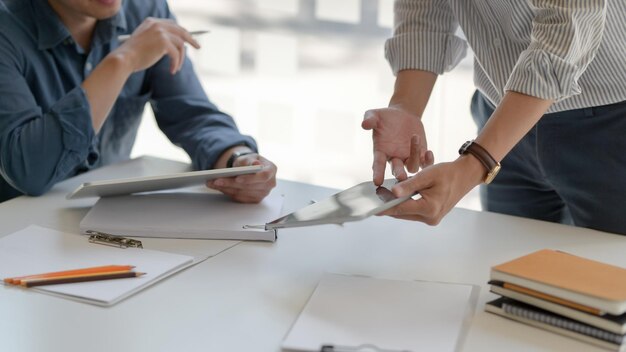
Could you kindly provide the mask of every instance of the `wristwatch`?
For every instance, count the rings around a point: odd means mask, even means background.
[[[491,183],[501,169],[500,163],[493,158],[489,152],[473,140],[471,140],[464,143],[459,150],[459,155],[471,154],[479,160],[487,170],[487,174],[484,180],[484,183],[487,184]]]
[[[227,161],[226,166],[226,167],[230,168],[234,166],[233,165],[236,159],[242,156],[250,154],[254,154],[256,152],[250,151],[237,151],[233,152]]]

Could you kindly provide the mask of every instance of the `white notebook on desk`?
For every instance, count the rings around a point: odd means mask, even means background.
[[[479,287],[471,285],[417,281],[405,281],[389,280],[333,274],[325,274],[283,343],[283,351],[314,351],[318,352],[349,351],[411,352],[426,351],[452,351],[459,350],[475,308]]]
[[[147,273],[143,276],[135,278],[53,285],[30,288],[13,287],[17,290],[30,290],[101,306],[110,306],[173,274],[198,262],[197,258],[185,255],[139,248],[118,248],[89,242],[88,237],[76,234],[70,234],[36,226],[30,226],[0,239],[0,279],[11,277],[108,265],[133,265],[135,271]]]
[[[246,225],[254,225],[263,224],[279,216],[283,205],[283,196],[275,192],[271,193],[260,204],[244,204],[235,202],[223,194],[204,192],[168,192],[164,193],[152,193],[100,198],[80,223],[81,233],[93,231],[122,236],[137,237],[203,239],[250,240],[276,241],[276,231],[243,227]]]

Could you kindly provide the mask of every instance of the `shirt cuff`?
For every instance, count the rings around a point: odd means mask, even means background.
[[[559,57],[544,50],[525,50],[520,56],[505,87],[505,91],[513,91],[540,98],[550,100],[557,102],[581,93],[581,89],[577,81],[582,73],[577,66],[566,61]]]
[[[90,106],[85,93],[82,87],[76,87],[53,105],[50,110],[50,114],[56,117],[61,127],[63,147],[67,151],[59,162],[60,169],[72,169],[86,158],[95,135],[91,118],[91,113]]]
[[[236,146],[246,146],[258,154],[258,148],[255,140],[251,137],[239,134],[234,131],[220,134],[218,138],[212,138],[201,146],[202,150],[196,153],[195,158],[192,158],[193,168],[199,170],[203,170],[212,169],[221,155],[227,150]]]
[[[412,69],[429,71],[438,74],[442,74],[451,70],[465,57],[467,48],[466,42],[462,39],[452,34],[444,33],[410,33],[396,36],[387,40],[385,44],[385,56],[390,64],[395,76],[400,70]]]

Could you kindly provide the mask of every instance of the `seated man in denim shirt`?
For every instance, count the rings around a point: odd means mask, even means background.
[[[196,169],[226,168],[229,159],[234,166],[264,165],[263,171],[257,174],[217,180],[209,183],[209,187],[219,190],[238,202],[260,202],[275,185],[276,165],[258,154],[256,144],[252,138],[240,134],[232,118],[218,110],[207,98],[189,60],[185,58],[185,45],[200,47],[187,31],[176,24],[165,0],[92,0],[0,0],[0,202],[22,194],[41,195],[58,182],[82,172],[107,164],[128,159],[146,102],[150,102],[160,128],[174,144],[181,146],[189,154]],[[118,37],[124,34],[132,34],[128,40],[121,42]]]

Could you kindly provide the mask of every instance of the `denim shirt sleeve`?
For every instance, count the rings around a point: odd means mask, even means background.
[[[251,137],[242,135],[239,131],[233,119],[228,115],[218,110],[216,106],[209,101],[193,69],[191,62],[186,58],[183,69],[172,77],[169,71],[169,59],[164,59],[151,69],[147,78],[153,82],[151,104],[159,127],[174,144],[180,146],[190,155],[194,169],[211,169],[221,154],[228,148],[238,145],[245,145],[256,151],[257,147],[255,142]]]
[[[238,145],[246,145],[257,152],[257,146],[253,138],[241,134],[232,118],[218,109],[214,104],[210,102],[201,85],[190,61],[186,58],[183,67],[176,75],[172,75],[169,70],[169,58],[165,57],[148,71],[147,80],[152,92],[151,103],[159,127],[174,144],[180,146],[190,155],[194,169],[211,169],[221,154],[230,147]],[[164,0],[158,17],[175,19],[169,10]]]
[[[23,75],[17,50],[10,50],[11,46],[5,38],[0,37],[0,174],[11,186],[28,195],[41,195],[58,182],[66,178],[86,157],[94,135],[90,114],[90,108],[84,91],[79,87],[72,89],[45,112],[37,103]]]

